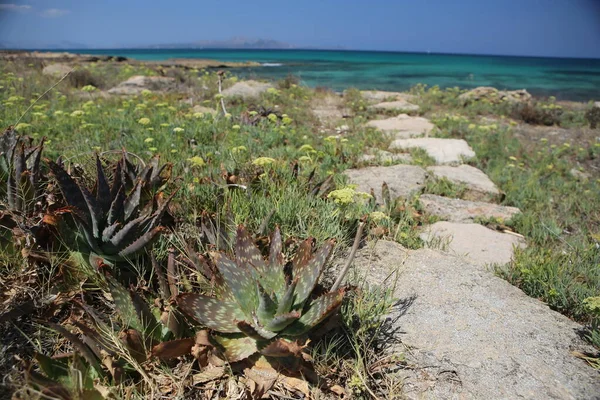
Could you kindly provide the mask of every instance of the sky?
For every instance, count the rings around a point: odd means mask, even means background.
[[[0,46],[16,48],[84,47],[103,48],[132,47],[159,44],[188,43],[200,40],[222,40],[234,37],[271,39],[286,42],[298,47],[334,48],[341,46],[347,49],[539,56],[600,58],[600,0],[300,0],[296,1],[234,0],[161,0],[0,0]]]

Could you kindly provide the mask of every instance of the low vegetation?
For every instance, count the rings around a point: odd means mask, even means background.
[[[357,90],[350,90],[343,101],[354,112],[343,132],[322,125],[309,108],[312,100],[330,94],[301,87],[292,76],[253,100],[227,99],[224,115],[218,81],[227,87],[236,83],[237,77],[205,70],[184,70],[110,62],[89,63],[42,96],[57,80],[41,73],[41,64],[0,63],[0,125],[7,128],[0,140],[0,208],[1,246],[0,295],[1,373],[7,376],[5,392],[24,398],[202,398],[245,397],[297,398],[319,392],[361,398],[399,398],[402,381],[392,372],[405,365],[401,353],[389,355],[388,315],[395,302],[390,288],[363,288],[360,270],[349,276],[343,289],[331,284],[346,252],[355,239],[387,238],[410,248],[420,248],[419,227],[426,223],[416,198],[393,200],[384,184],[382,200],[356,190],[340,172],[356,165],[365,148],[383,148],[390,138],[361,125],[371,112]],[[596,202],[600,183],[595,169],[578,180],[571,169],[598,165],[600,143],[522,139],[516,135],[521,122],[583,129],[586,110],[564,109],[552,99],[526,107],[477,102],[465,106],[458,100],[461,90],[414,87],[423,114],[433,119],[443,136],[466,138],[479,156],[476,162],[505,192],[504,204],[520,207],[524,214],[507,223],[531,242],[500,275],[591,329],[585,334],[600,347],[598,300],[600,293],[600,217]],[[184,90],[161,92],[144,91],[134,97],[109,96],[103,91],[134,75],[174,76]],[[443,180],[428,184],[427,192],[459,196],[464,189]],[[415,163],[427,166],[433,162],[425,153],[414,150]]]

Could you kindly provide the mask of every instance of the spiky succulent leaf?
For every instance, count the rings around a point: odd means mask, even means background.
[[[277,335],[278,333],[267,330],[260,326],[256,324],[252,324],[246,321],[237,321],[237,325],[241,332],[247,336],[257,340],[266,340],[271,339]]]
[[[286,285],[286,281],[284,273],[284,257],[282,252],[283,244],[279,227],[276,228],[272,235],[271,240],[268,263],[268,271],[263,278],[265,287],[272,289],[276,296],[284,293]]]
[[[235,298],[245,315],[250,317],[256,309],[258,305],[258,298],[256,290],[255,283],[252,273],[247,267],[238,265],[223,254],[219,253],[213,253],[213,258],[219,271],[231,293]]]
[[[294,303],[295,292],[298,281],[298,279],[294,279],[291,283],[287,288],[283,296],[279,301],[277,309],[276,314],[279,315],[287,313],[291,310]]]
[[[243,225],[239,225],[237,230],[235,252],[236,258],[236,262],[240,268],[250,268],[250,270],[254,269],[258,273],[254,275],[258,278],[266,275],[266,264],[260,252],[254,243],[250,234]]]
[[[141,196],[142,184],[141,180],[138,180],[133,190],[126,199],[124,205],[124,218],[129,219],[139,207],[140,203]]]
[[[265,328],[271,331],[278,332],[282,331],[284,329],[292,323],[300,318],[300,313],[297,311],[293,311],[288,313],[282,314],[275,316]]]
[[[118,252],[118,256],[122,258],[130,257],[142,251],[145,247],[151,243],[157,238],[159,233],[165,230],[165,228],[159,226],[147,232],[140,236],[132,243],[128,245],[123,249]]]
[[[96,186],[96,200],[103,214],[108,213],[111,203],[111,192],[110,187],[106,178],[99,156],[96,153],[96,163],[97,175]]]
[[[334,246],[334,240],[329,240],[318,250],[315,253],[308,262],[294,265],[293,273],[294,279],[298,279],[298,282],[295,293],[294,306],[297,309],[301,308],[306,300],[310,295],[315,287]]]
[[[50,169],[57,181],[59,187],[68,205],[81,212],[88,209],[84,196],[78,183],[60,166],[52,161],[47,161]],[[84,222],[89,222],[89,216],[85,215],[83,216]]]
[[[293,336],[302,335],[321,322],[341,305],[344,294],[344,289],[340,289],[337,291],[327,293],[317,298],[311,302],[308,308],[300,318],[291,325],[287,327],[284,333],[287,336]]]
[[[235,333],[240,331],[235,322],[242,320],[246,317],[236,302],[222,299],[218,299],[203,295],[191,293],[185,293],[177,296],[175,300],[179,308],[186,314],[201,324],[216,331],[224,333]]]
[[[113,278],[107,278],[109,289],[114,301],[116,310],[121,320],[125,327],[130,327],[140,332],[144,332],[145,326],[139,315],[131,296],[130,292]]]
[[[257,281],[257,292],[259,300],[259,304],[256,313],[259,323],[264,326],[273,318],[277,310],[277,305],[271,296],[265,290],[261,284]]]
[[[230,362],[236,362],[245,359],[258,352],[257,340],[246,336],[238,335],[230,335],[226,336],[222,335],[214,335],[213,338],[223,349],[223,356]]]

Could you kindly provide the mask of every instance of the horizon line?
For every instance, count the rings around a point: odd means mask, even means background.
[[[233,50],[256,51],[328,51],[351,52],[393,53],[410,54],[435,55],[469,56],[492,57],[534,58],[561,59],[593,60],[598,61],[600,57],[557,56],[545,55],[500,54],[488,53],[437,52],[427,51],[389,50],[358,49],[315,47],[271,48],[259,48],[227,47],[223,48],[213,47],[153,47],[153,45],[149,45],[144,47],[101,47],[79,48],[62,48],[58,47],[52,48],[0,48],[0,52],[5,51],[35,51],[62,52],[83,54],[87,51],[109,51],[114,50],[118,51],[131,50],[206,50],[229,51]]]

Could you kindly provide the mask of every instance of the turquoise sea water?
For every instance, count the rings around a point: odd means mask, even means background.
[[[162,60],[170,58],[200,58],[227,61],[255,61],[261,63],[261,67],[230,69],[235,75],[270,79],[281,79],[291,74],[300,78],[302,83],[311,86],[323,86],[338,91],[351,87],[395,91],[406,90],[419,83],[449,87],[473,88],[479,86],[491,86],[501,89],[526,89],[535,96],[554,96],[559,99],[583,101],[600,100],[600,59],[574,59],[457,55],[361,51],[291,50],[201,50],[189,49],[175,50],[120,49],[116,50],[82,50],[81,53],[118,55],[141,60]]]

